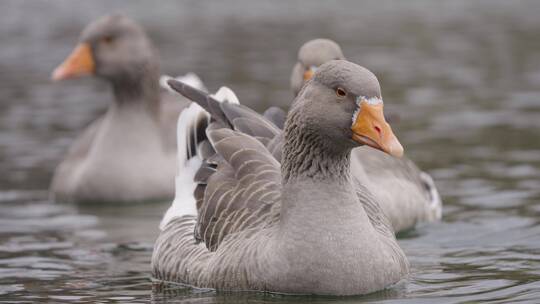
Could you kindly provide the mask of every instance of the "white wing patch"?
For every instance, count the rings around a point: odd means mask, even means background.
[[[202,163],[202,159],[198,153],[194,155],[189,155],[192,150],[191,144],[197,144],[191,142],[189,138],[197,138],[198,135],[190,136],[193,132],[197,132],[197,123],[202,119],[210,119],[210,114],[197,104],[193,102],[179,116],[177,127],[177,174],[175,178],[175,197],[171,206],[165,214],[160,224],[160,229],[164,230],[165,226],[174,218],[186,215],[197,215],[196,202],[194,195],[196,184],[193,180]],[[221,87],[216,93],[212,95],[217,101],[238,104],[240,103],[235,93],[229,87]],[[166,76],[162,76],[159,83],[165,88],[173,92],[166,82],[172,77]],[[175,78],[189,85],[193,85],[183,79]],[[198,78],[194,73],[193,75]]]
[[[170,87],[167,82],[168,80],[173,79],[180,81],[198,89],[206,92],[207,90],[203,82],[202,81],[196,74],[190,72],[182,76],[171,77],[167,75],[162,75],[160,78],[159,82],[161,87],[172,93],[176,94],[178,93],[171,88]]]
[[[171,206],[165,214],[160,224],[161,231],[172,218],[187,215],[197,215],[196,202],[193,195],[196,185],[193,179],[203,160],[197,155],[188,155],[191,150],[190,133],[197,132],[196,124],[202,119],[209,119],[209,114],[196,103],[191,103],[189,107],[182,112],[179,117],[177,127],[177,174],[175,178],[175,198]],[[196,134],[193,138],[197,138]]]

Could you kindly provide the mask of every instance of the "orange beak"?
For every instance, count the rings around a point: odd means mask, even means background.
[[[90,46],[86,43],[82,43],[77,46],[69,56],[65,59],[63,63],[58,66],[54,71],[51,76],[54,81],[62,80],[70,78],[79,77],[85,75],[93,74],[95,70],[95,64]]]
[[[367,145],[385,152],[395,157],[402,157],[404,149],[393,132],[390,126],[386,121],[384,117],[382,100],[380,103],[373,104],[369,103],[365,99],[360,102],[360,110],[352,127],[353,135],[352,137],[356,142]]]
[[[308,69],[304,72],[303,77],[304,82],[305,82],[312,78],[315,72],[315,69],[314,68],[310,68]]]

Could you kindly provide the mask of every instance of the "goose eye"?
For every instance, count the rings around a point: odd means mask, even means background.
[[[337,96],[342,97],[343,97],[347,96],[347,92],[343,89],[339,87],[335,90]]]
[[[106,36],[102,38],[102,42],[105,44],[111,44],[114,40],[113,36],[107,35],[109,36]]]

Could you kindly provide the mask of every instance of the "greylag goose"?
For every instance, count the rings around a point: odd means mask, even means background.
[[[351,158],[352,174],[368,187],[379,203],[392,224],[393,228],[397,232],[413,228],[418,222],[439,220],[442,215],[442,202],[437,189],[430,175],[422,171],[409,159],[405,157],[398,159],[376,150],[365,147],[360,147],[353,150]],[[334,59],[345,59],[342,50],[336,42],[326,39],[316,39],[303,44],[298,53],[298,61],[293,69],[291,77],[291,88],[296,96],[305,82],[310,79],[313,74],[320,65]],[[283,120],[279,118],[280,114],[275,116],[279,117],[271,120],[278,124]],[[267,117],[270,113],[265,113]]]
[[[169,200],[174,196],[174,181],[176,161],[176,122],[179,114],[188,102],[179,102],[177,97],[160,89],[159,84],[159,60],[151,42],[141,27],[126,17],[118,15],[104,17],[88,25],[81,34],[80,42],[68,58],[53,71],[52,78],[56,81],[88,75],[94,75],[110,83],[113,89],[114,99],[103,116],[99,117],[84,130],[74,142],[63,160],[56,169],[51,184],[51,198],[57,201],[84,202],[131,202]],[[197,84],[196,76],[190,75],[183,80],[191,81]]]
[[[395,156],[402,156],[403,149],[384,118],[379,84],[376,77],[366,69],[343,59],[324,63],[300,92],[287,117],[284,133],[283,158],[278,162],[264,144],[270,133],[281,131],[265,118],[243,106],[220,102],[202,92],[174,80],[168,84],[188,98],[200,104],[208,113],[193,103],[179,118],[178,131],[180,154],[177,182],[184,184],[175,202],[181,204],[162,226],[162,231],[155,244],[152,260],[153,278],[205,288],[224,290],[251,290],[298,294],[353,295],[365,294],[386,288],[406,277],[408,273],[408,261],[396,241],[392,228],[374,198],[363,184],[353,179],[350,173],[350,152],[356,146],[367,145]]]

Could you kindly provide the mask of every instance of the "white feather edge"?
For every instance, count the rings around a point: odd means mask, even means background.
[[[216,93],[211,95],[213,97],[217,100],[221,102],[227,102],[233,104],[240,104],[239,100],[234,92],[229,88],[225,86],[222,86]]]
[[[196,202],[193,193],[196,185],[193,180],[196,173],[202,162],[201,158],[197,156],[188,159],[189,132],[195,131],[194,126],[203,115],[209,118],[209,114],[196,103],[193,103],[180,114],[177,125],[177,173],[175,179],[175,197],[171,206],[166,212],[160,224],[161,231],[174,217],[186,215],[197,215]]]
[[[177,174],[175,178],[175,197],[171,206],[166,212],[159,226],[162,231],[173,218],[188,215],[192,215],[197,216],[196,201],[193,194],[196,186],[194,179],[196,173],[203,161],[198,154],[189,159],[187,154],[189,142],[189,132],[196,131],[195,124],[201,119],[210,119],[210,114],[196,103],[193,103],[180,114],[177,125]],[[239,101],[235,93],[229,87],[221,87],[216,93],[212,95],[217,101],[239,104]],[[168,89],[166,82],[170,78],[163,78],[169,76],[162,76],[160,83],[163,81]]]
[[[362,103],[366,103],[370,105],[372,105],[383,104],[383,100],[381,98],[375,97],[368,98],[361,96],[360,96],[356,98],[356,100],[357,108],[353,114],[352,119],[352,124],[354,125],[361,110],[361,107]]]
[[[431,176],[425,172],[420,172],[420,179],[425,183],[428,188],[430,200],[429,205],[427,206],[429,214],[429,220],[440,220],[442,217],[442,207],[443,203],[439,193]]]
[[[184,74],[186,75],[173,77],[166,75],[162,75],[160,78],[159,83],[161,87],[165,89],[169,92],[172,93],[177,94],[177,92],[172,89],[168,84],[167,81],[171,79],[174,79],[180,81],[198,89],[203,91],[207,91],[207,90],[204,84],[200,78],[195,74],[191,72]]]

